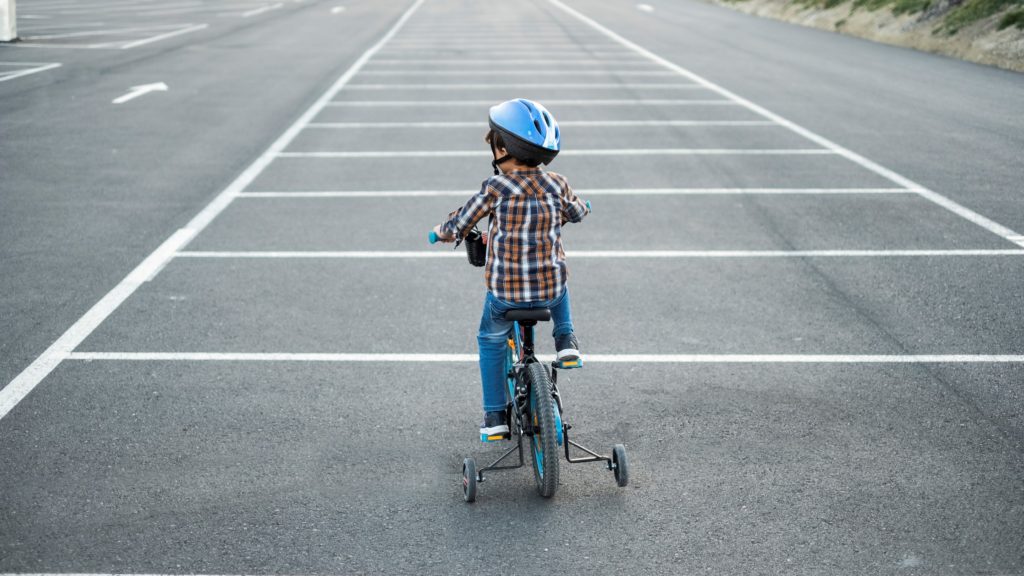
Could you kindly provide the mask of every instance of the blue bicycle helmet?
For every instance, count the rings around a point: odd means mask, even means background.
[[[547,109],[538,103],[527,99],[520,98],[507,101],[491,107],[489,113],[489,122],[490,128],[500,134],[508,154],[501,158],[497,158],[491,163],[498,175],[498,165],[512,158],[531,165],[548,164],[553,160],[560,150],[560,135],[557,122]],[[492,151],[496,149],[493,138],[491,142]]]

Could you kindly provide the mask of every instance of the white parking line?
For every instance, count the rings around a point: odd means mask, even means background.
[[[26,41],[53,40],[58,39],[81,38],[95,36],[107,36],[114,35],[131,34],[139,32],[148,32],[157,29],[163,29],[167,26],[161,26],[159,27],[139,27],[129,28],[107,29],[82,31],[51,34],[27,35],[22,38]],[[176,25],[173,29],[177,30]]]
[[[571,106],[575,105],[584,106],[726,106],[730,107],[741,105],[733,101],[718,99],[707,100],[669,99],[587,99],[559,100],[545,100],[545,105],[552,106]],[[394,101],[372,100],[366,101],[340,100],[330,102],[328,106],[357,106],[378,107],[401,106],[431,107],[442,106],[494,106],[494,100],[402,100]]]
[[[136,41],[126,43],[120,46],[121,49],[129,49],[149,44],[173,37],[174,37],[202,30],[208,27],[208,24],[198,24],[167,33]]]
[[[586,354],[586,363],[706,363],[809,364],[813,363],[842,364],[922,364],[947,363],[1024,363],[1024,355],[939,354],[902,355],[760,354]],[[232,352],[222,353],[198,352],[75,352],[68,356],[68,360],[89,361],[178,361],[201,362],[334,362],[357,363],[365,362],[440,363],[474,363],[478,361],[478,354],[420,353],[245,353]],[[553,360],[554,355],[541,355],[537,358],[545,363]],[[44,576],[19,574],[14,576]],[[76,576],[64,573],[60,576]]]
[[[559,152],[560,157],[579,156],[607,156],[696,155],[735,155],[780,156],[835,155],[834,151],[823,148],[800,149],[636,149],[576,149]],[[430,150],[426,151],[329,151],[281,152],[276,157],[285,158],[340,159],[351,158],[405,158],[418,157],[429,158],[452,157],[479,157],[488,155],[487,150]]]
[[[594,120],[590,121],[559,121],[559,127],[716,127],[766,127],[778,125],[770,121],[756,120],[752,121],[732,120]],[[310,129],[359,129],[392,128],[400,129],[419,128],[486,128],[487,122],[471,121],[445,121],[441,122],[334,122],[312,123],[306,127]]]
[[[597,89],[692,89],[707,90],[702,85],[688,83],[542,83],[439,83],[399,84],[354,84],[349,86],[348,90],[454,90],[523,89],[574,89],[578,90]]]
[[[581,197],[597,196],[694,195],[846,195],[869,194],[914,194],[916,190],[899,188],[657,188],[655,189],[578,189],[574,191]],[[252,191],[238,194],[238,198],[362,198],[409,197],[458,197],[467,198],[475,192],[470,190],[448,190],[444,191],[418,190],[404,191]]]
[[[773,121],[853,162],[870,171],[905,188],[914,189],[923,197],[993,233],[1017,245],[1024,246],[1022,235],[960,204],[862,156],[784,118],[656,54],[630,41],[558,0],[548,0],[554,5],[624,46],[649,59],[695,82],[702,84],[709,89],[766,118]]]
[[[0,72],[0,82],[2,82],[29,75],[60,67],[61,63],[14,63],[6,62],[0,64],[0,66],[15,66],[24,65],[31,66],[30,68],[8,72]]]
[[[418,8],[423,4],[424,0],[416,0],[382,38],[372,46],[260,156],[182,229],[177,231],[113,289],[71,326],[65,333],[6,386],[0,390],[0,420],[4,417],[66,358],[90,334],[142,284],[154,275],[180,250],[230,204],[237,195],[249,185],[296,136],[350,80],[382,46],[390,40]]]
[[[283,7],[283,3],[277,3],[270,5],[266,6],[245,12],[240,15],[244,18],[247,18],[268,12],[274,10],[278,9]]]
[[[595,76],[627,76],[666,77],[677,76],[673,71],[652,70],[521,70],[493,71],[493,73],[502,77],[517,76]],[[469,71],[456,69],[452,70],[419,70],[362,70],[361,75],[368,76],[479,76],[481,71]]]
[[[1024,249],[951,249],[947,250],[699,250],[568,250],[566,255],[575,259],[746,259],[777,258],[852,258],[939,257],[1018,256],[1024,256]],[[417,250],[413,251],[181,251],[174,255],[181,258],[238,259],[427,259],[466,258],[460,251]]]
[[[517,59],[515,64],[532,66],[547,65],[553,65],[558,66],[562,65],[585,66],[590,65],[605,66],[610,63],[618,65],[625,63],[645,64],[645,61],[632,54],[628,58],[614,59],[605,58],[561,59],[542,58],[530,59]],[[373,61],[374,65],[437,64],[449,64],[458,65],[479,64],[487,66],[486,71],[494,71],[495,59],[456,59],[390,58],[388,59],[377,59]]]

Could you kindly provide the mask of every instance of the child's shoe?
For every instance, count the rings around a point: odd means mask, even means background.
[[[510,431],[507,418],[507,411],[484,412],[484,420],[480,427],[480,434],[482,442],[498,441],[510,438]]]
[[[579,343],[574,333],[569,333],[555,338],[556,350],[556,364],[559,368],[566,369],[582,367],[583,363],[579,349]]]

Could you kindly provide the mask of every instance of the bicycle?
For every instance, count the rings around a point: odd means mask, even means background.
[[[556,493],[559,475],[559,447],[563,448],[566,461],[572,463],[605,462],[620,487],[628,486],[629,468],[625,448],[622,444],[614,444],[611,456],[601,455],[570,439],[569,432],[573,427],[563,420],[563,404],[557,386],[557,370],[582,367],[582,362],[552,362],[548,368],[534,355],[534,327],[537,323],[550,320],[550,311],[545,308],[510,309],[504,317],[514,323],[506,354],[505,369],[509,402],[506,417],[510,424],[510,435],[514,435],[516,444],[487,466],[477,469],[475,460],[471,457],[464,458],[462,470],[463,495],[466,502],[476,501],[478,484],[485,481],[484,472],[521,468],[525,465],[524,440],[528,438],[537,490],[542,497],[549,498]],[[473,251],[479,250],[479,246],[473,247],[467,242],[467,251],[470,261],[475,264]],[[518,454],[518,464],[501,464],[513,454]],[[587,456],[573,457],[569,448],[584,452]],[[433,245],[438,239],[432,231],[428,239]],[[467,234],[479,239],[479,232]]]

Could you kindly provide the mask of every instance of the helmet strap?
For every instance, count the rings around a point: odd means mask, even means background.
[[[491,163],[492,167],[494,171],[494,175],[500,175],[499,165],[513,158],[509,153],[500,158],[497,158],[497,148],[492,137],[490,141],[491,151],[492,149],[492,155],[496,157]]]
[[[493,160],[491,164],[494,170],[494,174],[497,175],[500,173],[498,166],[503,163],[513,158],[511,155],[507,155],[500,158]]]

